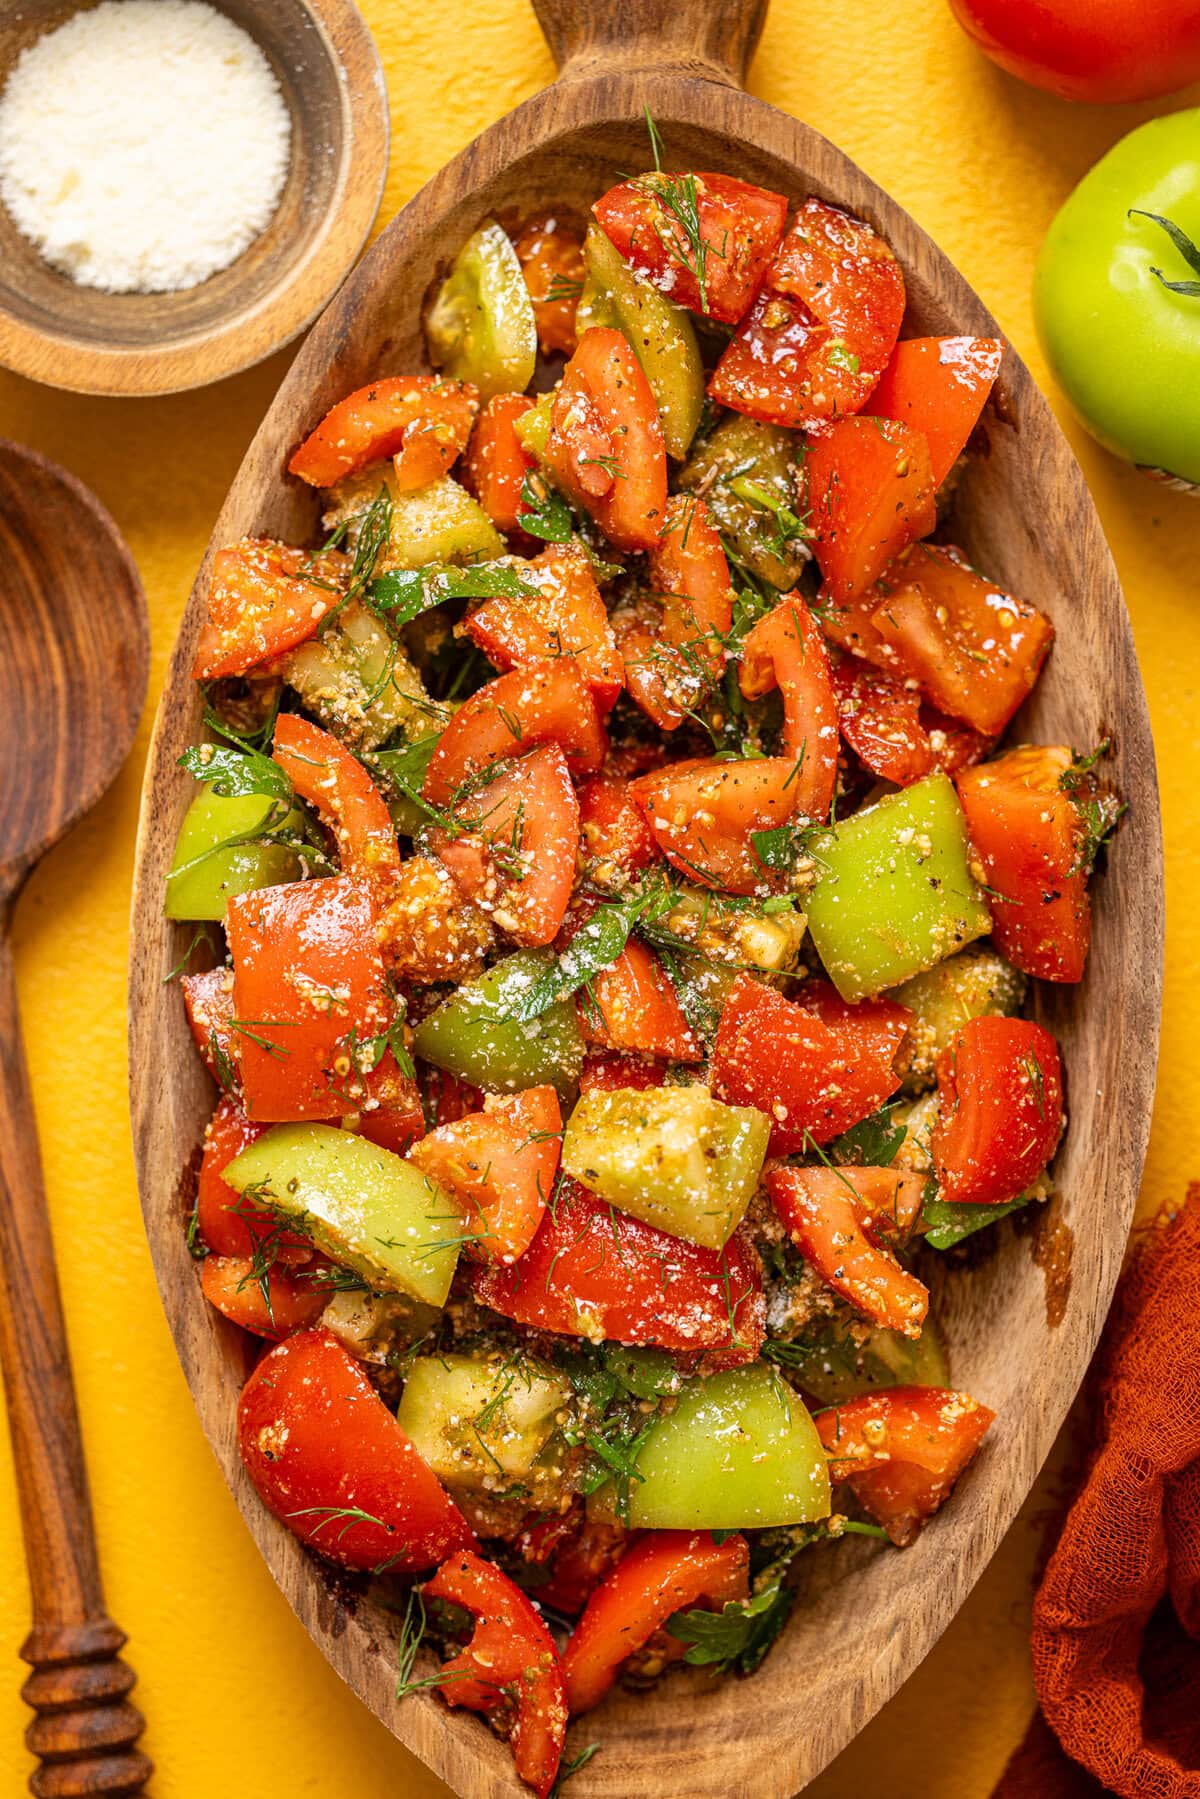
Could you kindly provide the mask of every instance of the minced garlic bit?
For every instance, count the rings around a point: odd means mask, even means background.
[[[291,117],[268,59],[250,35],[203,0],[104,0],[28,46],[18,59],[0,98],[0,199],[49,263],[81,284],[114,292],[161,292],[193,287],[233,262],[265,228],[277,207],[289,168]]]

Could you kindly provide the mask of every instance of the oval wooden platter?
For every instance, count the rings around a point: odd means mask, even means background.
[[[1039,1014],[1061,1037],[1069,1081],[1070,1131],[1055,1168],[1061,1198],[1022,1227],[1002,1222],[987,1249],[935,1285],[935,1315],[948,1340],[954,1381],[997,1409],[999,1420],[958,1494],[912,1548],[900,1554],[857,1539],[812,1552],[797,1613],[772,1655],[748,1684],[677,1671],[648,1695],[617,1694],[575,1728],[567,1750],[598,1739],[604,1749],[572,1782],[573,1799],[794,1794],[832,1759],[922,1659],[969,1592],[1030,1488],[1081,1380],[1111,1298],[1139,1183],[1153,1093],[1161,974],[1161,846],[1152,744],[1131,634],[1112,561],[1078,466],[1027,371],[1010,350],[975,454],[956,491],[949,531],[984,569],[1052,615],[1059,641],[1016,734],[1083,746],[1114,738],[1113,776],[1131,806],[1096,889],[1093,951],[1082,987],[1038,991]],[[251,530],[309,541],[317,523],[314,497],[283,473],[288,452],[333,402],[374,375],[425,367],[419,313],[430,284],[483,217],[555,203],[583,210],[619,174],[647,163],[644,109],[649,102],[674,166],[725,170],[799,198],[814,192],[871,221],[898,253],[909,284],[907,334],[1000,333],[982,303],[913,221],[824,138],[738,89],[766,7],[755,0],[534,0],[563,72],[557,84],[479,137],[400,212],[312,331],[253,442],[214,530],[213,547]],[[143,1207],[163,1299],[202,1423],[256,1541],[287,1598],[332,1664],[391,1731],[462,1796],[493,1799],[519,1794],[508,1751],[477,1721],[424,1694],[394,1701],[394,1618],[316,1560],[259,1505],[234,1446],[236,1398],[255,1351],[203,1302],[182,1229],[213,1091],[190,1042],[177,983],[163,984],[188,935],[161,918],[162,883],[192,784],[175,762],[201,729],[201,703],[188,674],[203,611],[209,557],[192,592],[165,687],[146,776],[134,897],[130,1002],[132,1115]]]

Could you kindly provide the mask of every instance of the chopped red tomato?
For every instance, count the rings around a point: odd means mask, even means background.
[[[247,1119],[238,1099],[223,1093],[207,1128],[197,1185],[196,1220],[201,1241],[215,1257],[248,1257],[255,1253],[264,1239],[274,1237],[273,1253],[279,1262],[308,1261],[313,1253],[312,1241],[298,1233],[281,1232],[278,1215],[237,1194],[222,1178],[224,1169],[244,1148],[261,1136],[267,1126]]]
[[[773,1167],[764,1172],[763,1183],[794,1244],[827,1285],[876,1323],[913,1338],[919,1336],[928,1310],[929,1290],[884,1247],[885,1237],[904,1234],[919,1213],[925,1177],[889,1168]]]
[[[674,302],[726,324],[736,324],[746,312],[782,239],[789,204],[784,196],[719,173],[671,173],[653,172],[617,184],[597,201],[592,209],[604,232],[621,255]],[[694,231],[684,227],[684,218],[694,221]]]
[[[909,339],[897,344],[870,401],[874,415],[896,420],[921,432],[928,442],[935,485],[940,486],[957,460],[977,422],[997,376],[1005,348],[999,339],[959,337]]]
[[[476,1272],[473,1291],[481,1303],[521,1324],[561,1334],[679,1350],[720,1350],[729,1364],[753,1360],[764,1341],[765,1311],[757,1259],[737,1231],[720,1253],[691,1244],[622,1213],[571,1180],[565,1178],[528,1251],[513,1265],[490,1264]]]
[[[284,1340],[261,1359],[243,1389],[238,1414],[238,1448],[250,1479],[267,1509],[305,1543],[329,1559],[351,1568],[416,1573],[460,1550],[476,1547],[475,1534],[384,1404],[359,1363],[329,1332],[305,1330]]]
[[[553,213],[533,218],[524,225],[514,244],[533,306],[539,344],[544,355],[571,354],[576,346],[575,315],[585,273],[582,239],[579,232]]]
[[[891,1002],[870,1001],[864,1008],[845,1006],[846,1017],[832,1023],[743,972],[734,984],[723,1008],[713,1052],[713,1092],[731,1103],[755,1106],[772,1120],[771,1151],[777,1154],[795,1153],[831,1140],[874,1111],[900,1086],[895,1066],[896,1054],[912,1014]],[[885,1020],[877,1008],[888,1007],[896,1018]]]
[[[1062,1073],[1057,1043],[1050,1032],[1030,1019],[989,1016],[969,1020],[939,1057],[937,1067],[939,1108],[930,1143],[941,1197],[953,1203],[999,1204],[1016,1198],[1043,1172],[1057,1148],[1063,1121]]]
[[[472,694],[456,712],[441,735],[430,762],[423,787],[424,798],[439,807],[454,798],[466,782],[497,761],[550,741],[561,746],[573,774],[595,774],[604,762],[606,736],[591,691],[571,662],[564,660],[504,674]]]
[[[700,1061],[704,1050],[688,1025],[672,985],[654,954],[639,941],[631,937],[615,961],[592,976],[589,992],[578,1000],[580,1022],[586,1039],[610,1049],[640,1052],[669,1060]],[[584,896],[573,906],[564,926],[560,947],[569,944],[596,911],[596,902]]]
[[[910,1009],[881,995],[855,1002],[844,999],[829,980],[810,978],[801,983],[793,995],[794,1002],[814,1014],[831,1028],[853,1032],[868,1057],[892,1061],[897,1059],[912,1022],[913,1014]]]
[[[376,1066],[365,1075],[365,1095],[357,1127],[358,1134],[395,1154],[403,1155],[425,1132],[424,1114],[415,1078],[403,1072],[389,1048]]]
[[[562,1119],[554,1088],[534,1088],[499,1104],[489,1101],[487,1110],[440,1126],[413,1147],[408,1158],[464,1204],[470,1238],[464,1249],[474,1260],[511,1262],[524,1253],[536,1233],[553,1189],[561,1145]]]
[[[627,684],[634,700],[661,729],[675,729],[720,675],[725,661],[724,641],[732,622],[733,591],[726,555],[704,500],[690,494],[670,497],[656,546],[648,559],[654,616],[631,614],[622,638]]]
[[[906,786],[928,774],[937,766],[929,737],[921,721],[921,704],[919,692],[877,668],[845,658],[831,672],[837,702],[839,725],[843,739],[871,774],[900,786]]]
[[[952,719],[928,705],[921,705],[921,725],[928,736],[935,767],[953,778],[961,770],[972,766],[981,760],[991,748],[993,740],[958,720]]]
[[[966,722],[985,736],[998,736],[1033,687],[1054,636],[1053,625],[1039,610],[1007,593],[972,570],[960,550],[921,543],[883,572],[870,620],[879,640],[894,653],[894,666],[900,674],[913,677],[936,707]]]
[[[362,763],[333,736],[297,714],[284,713],[277,718],[271,754],[290,779],[297,794],[315,807],[323,823],[334,836],[341,873],[360,878],[377,888],[386,888],[399,869],[400,861],[396,832],[384,799]]]
[[[884,1526],[893,1542],[902,1547],[913,1541],[927,1518],[937,1511],[976,1452],[996,1414],[967,1395],[933,1387],[894,1387],[856,1397],[816,1414],[814,1420],[825,1448],[831,1455],[830,1476],[836,1482],[848,1482],[859,1502]]]
[[[738,682],[746,698],[758,698],[778,686],[784,703],[784,747],[794,766],[793,813],[811,819],[824,819],[829,813],[836,786],[838,745],[838,712],[824,640],[802,596],[793,592],[754,625],[744,639]]]
[[[656,957],[640,942],[631,938],[613,965],[593,976],[591,998],[579,1002],[580,1017],[586,1039],[611,1049],[637,1051],[667,1060],[697,1062],[703,1059],[703,1048],[687,1023],[673,988]]]
[[[679,870],[702,885],[749,895],[770,885],[773,877],[754,852],[753,835],[786,824],[796,810],[797,762],[787,757],[736,761],[688,760],[672,763],[632,781],[629,790],[666,858]]]
[[[539,1566],[549,1562],[549,1577],[537,1585],[537,1595],[541,1603],[572,1617],[581,1612],[591,1594],[622,1558],[630,1534],[619,1522],[601,1517],[590,1517],[579,1503],[569,1514],[546,1521],[554,1535],[543,1550],[521,1544],[527,1560]],[[521,1537],[531,1540],[539,1527],[535,1526]]]
[[[289,472],[316,487],[326,488],[371,463],[393,457],[397,484],[401,491],[424,486],[446,472],[466,446],[480,401],[475,387],[439,376],[387,377],[356,391],[335,405],[290,459]]]
[[[522,394],[499,394],[490,399],[476,421],[468,446],[462,470],[462,482],[475,496],[494,525],[502,532],[509,533],[518,528],[522,486],[526,476],[535,465],[534,459],[521,445],[514,428],[515,424],[534,404],[533,397]]]
[[[661,1061],[636,1052],[613,1051],[590,1054],[586,1057],[580,1077],[580,1091],[642,1090],[663,1085],[668,1071]]]
[[[905,308],[905,285],[900,267],[887,244],[864,223],[812,196],[800,208],[751,309],[719,361],[709,389],[715,399],[747,415],[790,428],[819,432],[828,420],[859,412],[873,391],[896,342]]]
[[[748,1596],[749,1548],[743,1535],[733,1534],[718,1544],[710,1531],[653,1531],[640,1536],[590,1598],[564,1653],[567,1700],[572,1715],[593,1709],[610,1690],[623,1663],[665,1625],[674,1613],[706,1603],[715,1611],[728,1601],[744,1600]]]
[[[920,433],[894,421],[859,417],[840,420],[811,445],[808,465],[811,520],[817,534],[813,551],[834,599],[841,603],[866,590],[909,543],[928,534],[936,526],[935,490],[927,444]]]
[[[1071,766],[1071,752],[1063,746],[1021,746],[983,765],[960,771],[956,782],[972,844],[982,866],[993,917],[992,934],[998,948],[1015,966],[1038,978],[1059,982],[1082,980],[1090,941],[1090,909],[1085,858],[1085,823],[1075,798],[1059,784]]]
[[[234,1324],[251,1333],[272,1340],[283,1339],[295,1331],[314,1325],[328,1302],[331,1290],[310,1278],[308,1268],[295,1273],[279,1266],[262,1271],[260,1262],[252,1258],[210,1254],[201,1264],[201,1286],[205,1299]]]
[[[459,1119],[480,1110],[484,1103],[484,1095],[480,1089],[445,1071],[422,1065],[421,1074],[427,1114],[431,1128]]]
[[[196,975],[183,975],[180,981],[188,1023],[197,1046],[209,1072],[226,1090],[236,1081],[236,1050],[231,1022],[235,1015],[232,969],[222,966]]]
[[[517,1774],[542,1799],[546,1799],[558,1773],[568,1716],[562,1663],[551,1635],[534,1605],[497,1566],[465,1549],[446,1561],[424,1588],[424,1598],[443,1601],[466,1610],[476,1621],[469,1644],[442,1666],[438,1686],[447,1705],[480,1711],[510,1739]]]
[[[314,637],[323,618],[337,605],[348,579],[351,559],[335,549],[311,554],[270,539],[246,538],[215,552],[207,600],[208,616],[201,630],[191,674],[199,682],[240,675]]]
[[[562,545],[550,545],[521,567],[521,579],[537,591],[527,596],[494,598],[483,603],[466,621],[466,631],[496,666],[505,671],[564,658],[571,660],[592,691],[598,706],[607,714],[624,684],[622,666],[607,611],[586,552],[576,543]]]
[[[617,330],[595,326],[584,333],[564,372],[551,409],[551,428],[545,455],[546,470],[568,498],[588,511],[614,545],[625,551],[650,550],[656,547],[667,501],[666,454],[660,418],[653,391],[626,339]]]
[[[367,885],[343,876],[257,890],[229,900],[226,928],[234,967],[234,1037],[246,1113],[257,1122],[319,1119],[360,1110],[367,1089],[357,1058],[366,1042],[389,1030],[394,1009],[375,932],[375,908]]]
[[[601,775],[584,782],[578,789],[582,848],[588,870],[605,885],[627,881],[662,859],[660,850],[641,813],[630,797],[628,782],[616,776]]]
[[[579,809],[567,762],[557,743],[547,741],[523,756],[491,765],[454,809],[463,835],[439,828],[430,833],[430,845],[454,877],[462,893],[516,941],[529,947],[551,943],[563,921],[575,879],[579,831]]]

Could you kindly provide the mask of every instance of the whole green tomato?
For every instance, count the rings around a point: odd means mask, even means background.
[[[1140,467],[1200,485],[1200,108],[1149,121],[1122,138],[1080,182],[1053,221],[1042,248],[1035,278],[1035,316],[1044,351],[1083,424],[1109,449]]]

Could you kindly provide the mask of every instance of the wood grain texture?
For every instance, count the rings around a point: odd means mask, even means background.
[[[128,753],[145,696],[149,650],[145,600],[135,568],[108,515],[81,485],[41,457],[0,440],[0,767],[5,785],[0,817],[0,1346],[32,1599],[33,1628],[20,1653],[34,1670],[22,1691],[36,1714],[25,1740],[41,1764],[30,1785],[40,1799],[84,1799],[84,1795],[140,1793],[152,1766],[136,1748],[144,1720],[126,1698],[136,1678],[118,1654],[126,1638],[106,1613],[21,1033],[7,925],[12,901],[35,861],[105,792]]]
[[[295,337],[329,300],[363,246],[379,206],[388,160],[389,118],[382,69],[370,34],[351,0],[215,0],[222,10],[254,36],[272,63],[292,120],[292,161],[278,209],[267,229],[233,264],[192,289],[162,294],[113,294],[77,285],[48,266],[0,206],[0,363],[47,384],[90,393],[145,396],[205,385],[253,365]],[[79,0],[21,0],[20,6],[0,9],[0,88],[20,50],[80,9]]]
[[[966,1267],[935,1279],[934,1313],[949,1343],[954,1380],[999,1411],[999,1421],[952,1503],[902,1555],[852,1540],[808,1558],[802,1600],[781,1642],[749,1684],[678,1671],[647,1697],[617,1693],[573,1730],[570,1747],[599,1739],[605,1748],[571,1783],[572,1799],[783,1799],[816,1775],[886,1700],[936,1640],[982,1571],[1040,1468],[1094,1348],[1120,1262],[1144,1156],[1154,1078],[1161,974],[1161,848],[1153,753],[1134,649],[1113,565],[1077,464],[1023,365],[1009,352],[980,443],[955,492],[950,531],[984,568],[1053,616],[1060,639],[1017,733],[1082,745],[1115,737],[1114,776],[1131,807],[1096,892],[1093,954],[1081,988],[1039,993],[1038,1013],[1061,1038],[1070,1086],[1071,1130],[1055,1168],[1064,1200],[1023,1232],[1004,1222]],[[430,285],[482,217],[554,202],[581,210],[618,175],[647,162],[643,107],[650,104],[673,165],[725,170],[801,198],[811,192],[848,207],[884,232],[905,267],[910,299],[906,333],[1000,333],[982,303],[915,223],[842,154],[808,128],[738,91],[708,64],[707,8],[679,5],[660,67],[612,66],[602,8],[538,0],[539,17],[569,65],[567,78],[479,137],[398,215],[311,334],[254,441],[215,528],[214,547],[252,528],[304,541],[316,528],[317,501],[283,474],[288,452],[339,396],[374,375],[425,366],[419,310]],[[195,1159],[214,1094],[189,1041],[179,993],[161,983],[187,938],[161,921],[162,883],[189,791],[175,758],[200,728],[200,706],[187,677],[203,613],[210,549],[188,606],[160,710],[144,793],[133,916],[131,984],[131,1102],[143,1209],[164,1301],[200,1418],[252,1532],[287,1598],[331,1662],[389,1728],[462,1796],[516,1799],[509,1754],[475,1718],[452,1717],[429,1694],[394,1701],[394,1620],[345,1579],[322,1568],[258,1503],[236,1457],[235,1399],[253,1353],[241,1335],[203,1305],[182,1236]],[[1050,1254],[1051,1240],[1071,1257],[1068,1292]]]

